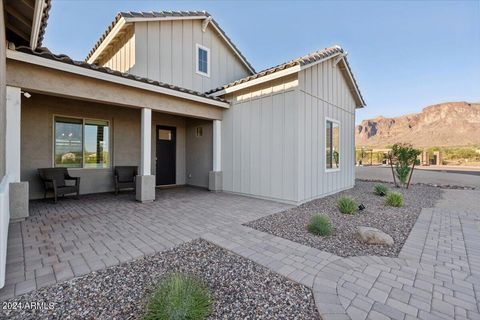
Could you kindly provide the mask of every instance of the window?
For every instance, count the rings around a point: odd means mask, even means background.
[[[165,129],[159,129],[158,135],[158,139],[160,140],[164,140],[171,141],[172,139],[172,135],[171,130]]]
[[[338,121],[326,119],[326,135],[325,133],[326,140],[326,170],[340,170],[340,126]]]
[[[210,75],[210,51],[209,49],[198,44],[196,45],[197,53],[197,67],[196,69],[199,74],[209,77]]]
[[[55,137],[54,146],[54,163],[55,167],[81,168],[106,168],[110,167],[109,137],[109,121],[69,118],[59,117],[55,117],[54,124]]]

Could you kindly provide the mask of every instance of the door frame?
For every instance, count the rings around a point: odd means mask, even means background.
[[[156,187],[160,187],[176,185],[176,166],[177,154],[176,156],[177,150],[177,140],[176,142],[177,134],[177,128],[173,126],[160,125],[156,125],[156,132],[155,137],[156,135],[155,146],[155,183]],[[159,129],[162,129],[171,130],[172,132],[173,137],[172,138],[174,146],[174,152],[173,156],[174,160],[173,162],[174,172],[174,180],[175,180],[173,184],[164,184],[166,185],[157,184],[157,177],[158,173],[157,169],[158,155],[158,149],[159,133]]]

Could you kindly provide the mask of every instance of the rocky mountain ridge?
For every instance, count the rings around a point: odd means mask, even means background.
[[[355,138],[357,147],[369,147],[384,148],[389,145],[399,142],[407,142],[412,144],[417,147],[430,147],[437,146],[441,147],[454,146],[459,146],[480,145],[480,103],[458,102],[448,102],[424,107],[421,113],[409,114],[398,117],[388,118],[380,116],[375,118],[362,121],[361,124],[356,126]]]

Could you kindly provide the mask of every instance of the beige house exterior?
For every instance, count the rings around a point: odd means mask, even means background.
[[[354,183],[354,129],[355,109],[365,105],[342,48],[333,46],[257,73],[211,15],[205,12],[130,12],[118,14],[83,62],[75,61],[64,55],[56,55],[41,46],[50,7],[50,0],[24,0],[21,5],[14,0],[0,0],[0,154],[0,287],[3,287],[8,221],[28,217],[28,200],[44,198],[44,191],[37,172],[38,168],[67,167],[70,175],[81,178],[80,194],[113,192],[113,167],[127,165],[138,166],[136,201],[154,201],[156,188],[188,185],[289,203],[298,204],[352,187]],[[18,11],[24,16],[18,20]]]

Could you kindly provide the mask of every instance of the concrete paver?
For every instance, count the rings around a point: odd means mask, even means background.
[[[258,263],[292,280],[312,288],[317,307],[323,319],[475,319],[480,317],[480,191],[446,190],[443,199],[433,208],[423,209],[398,258],[369,256],[344,258],[243,226],[243,223],[286,209],[290,206],[272,202],[232,195],[187,188],[158,191],[156,202],[149,204],[135,203],[129,195],[114,196],[106,195],[87,196],[80,200],[60,201],[58,206],[35,201],[31,205],[33,215],[24,222],[11,225],[7,264],[7,286],[0,290],[0,300],[48,285],[169,248],[200,237]]]

